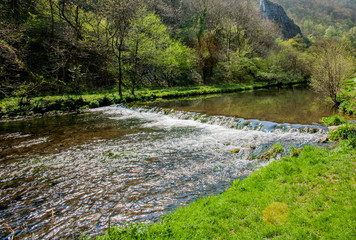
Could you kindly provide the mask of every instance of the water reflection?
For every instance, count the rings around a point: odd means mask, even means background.
[[[149,105],[155,106],[171,108],[179,110],[203,113],[210,115],[215,115],[234,116],[249,119],[256,119],[276,122],[281,123],[287,123],[310,124],[317,122],[323,117],[335,114],[336,110],[329,104],[319,100],[314,92],[304,86],[299,86],[292,88],[276,89],[265,89],[256,91],[228,94],[224,94],[219,96],[203,98],[198,98],[191,100],[177,100],[154,103]]]

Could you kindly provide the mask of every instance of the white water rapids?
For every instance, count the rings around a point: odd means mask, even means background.
[[[164,109],[126,108],[122,106],[112,106],[91,110],[87,118],[92,118],[96,125],[102,125],[108,122],[112,124],[109,128],[119,128],[124,134],[110,138],[98,138],[94,136],[83,144],[74,145],[56,152],[21,158],[1,166],[1,189],[0,224],[8,224],[15,232],[16,237],[31,239],[32,234],[37,239],[61,238],[88,232],[92,235],[102,234],[108,227],[109,218],[112,225],[121,225],[126,222],[141,221],[154,221],[169,211],[203,196],[219,194],[229,187],[229,183],[238,178],[245,178],[253,171],[269,162],[251,156],[257,156],[276,143],[281,143],[287,148],[292,145],[299,148],[306,144],[314,144],[326,134],[324,129],[317,125],[305,125],[279,124],[265,121],[237,119],[231,117],[207,116],[197,113],[181,112]],[[46,144],[41,141],[32,140],[24,133],[8,133],[34,144]],[[2,240],[12,235],[10,231],[4,228],[0,233]],[[38,139],[47,139],[51,143],[50,136],[39,136]],[[23,148],[24,143],[19,142],[14,148]],[[231,153],[236,149],[240,149],[239,153]]]

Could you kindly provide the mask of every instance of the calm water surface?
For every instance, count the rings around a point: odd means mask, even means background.
[[[193,112],[205,113],[209,115],[215,115],[234,116],[249,119],[256,119],[283,123],[312,124],[318,122],[323,117],[335,114],[335,110],[331,105],[319,100],[314,92],[304,86],[296,86],[298,87],[283,89],[265,89],[240,93],[236,93],[220,95],[213,97],[209,96],[205,98],[198,98],[191,100],[168,101],[150,104],[153,106],[158,106]]]
[[[113,106],[92,110],[85,113],[43,118],[31,120],[0,122],[0,239],[6,239],[14,233],[17,238],[32,239],[60,239],[79,235],[83,232],[89,232],[91,236],[104,233],[108,226],[109,218],[112,225],[121,225],[127,222],[138,222],[155,221],[169,211],[203,196],[219,194],[228,188],[230,182],[238,178],[244,179],[255,170],[268,163],[260,159],[251,160],[251,156],[260,154],[276,142],[282,143],[287,147],[292,144],[298,147],[307,144],[314,144],[325,135],[324,128],[316,124],[310,125],[318,120],[320,116],[333,114],[325,106],[319,105],[308,90],[298,89],[283,89],[223,95],[216,97],[160,103],[150,107],[127,108],[122,106]],[[231,153],[236,148],[240,149],[240,153]]]

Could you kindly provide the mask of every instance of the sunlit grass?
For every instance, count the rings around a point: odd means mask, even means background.
[[[125,228],[111,228],[110,233],[96,239],[302,239],[353,239],[356,233],[354,225],[356,218],[354,208],[356,202],[355,179],[356,149],[342,142],[338,147],[332,150],[306,146],[299,157],[286,157],[279,161],[275,161],[269,165],[257,171],[243,181],[235,181],[230,189],[221,195],[202,198],[186,207],[182,207],[165,217],[162,221],[152,225],[130,225]]]

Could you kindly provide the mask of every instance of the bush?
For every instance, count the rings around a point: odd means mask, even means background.
[[[283,73],[276,73],[262,72],[258,72],[256,75],[256,77],[257,81],[273,83],[273,82],[280,83],[284,83],[301,82],[304,80],[302,76],[297,74],[287,73],[289,72]]]
[[[337,115],[334,115],[330,117],[324,117],[322,118],[322,122],[327,126],[336,126],[341,125],[346,123],[346,120],[344,118]]]
[[[356,129],[355,125],[351,124],[348,124],[344,126],[341,126],[334,131],[329,134],[329,136],[330,140],[335,141],[348,140],[354,143],[355,143],[356,139]]]

